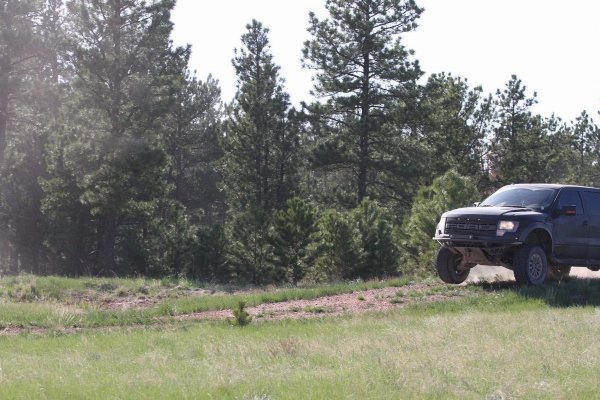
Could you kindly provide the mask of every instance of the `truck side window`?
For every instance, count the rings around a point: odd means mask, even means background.
[[[591,215],[600,215],[600,192],[595,192],[585,191],[583,194],[586,202],[586,206],[589,208],[588,213]]]
[[[558,210],[565,206],[569,206],[576,205],[577,214],[583,214],[584,212],[582,203],[581,198],[578,192],[573,190],[566,190],[568,191],[563,191],[560,195],[558,203]]]

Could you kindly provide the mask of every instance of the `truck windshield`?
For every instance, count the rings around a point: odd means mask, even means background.
[[[493,194],[480,204],[480,207],[490,207],[494,206],[501,207],[519,207],[524,208],[539,209],[543,210],[551,205],[556,193],[556,189],[546,188],[514,188],[502,189]]]

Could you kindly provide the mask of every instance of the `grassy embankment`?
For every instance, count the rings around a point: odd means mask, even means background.
[[[56,277],[38,277],[27,275],[0,279],[0,329],[9,327],[28,328],[34,327],[54,329],[113,326],[145,325],[169,322],[167,317],[204,311],[232,309],[242,300],[249,306],[293,300],[306,300],[330,295],[391,286],[401,287],[410,281],[405,278],[377,281],[346,283],[308,287],[287,287],[273,288],[269,290],[212,286],[199,293],[193,283],[185,280],[109,279],[87,278],[76,279]],[[105,308],[108,303],[120,302],[148,301],[149,305],[145,307],[123,310]],[[218,293],[210,296],[211,291]]]
[[[91,329],[78,334],[23,335],[15,337],[0,337],[0,398],[122,398],[126,399],[171,398],[293,399],[302,398],[395,399],[399,398],[440,399],[565,398],[594,399],[600,389],[600,347],[597,342],[600,331],[600,282],[574,280],[566,284],[520,289],[511,284],[471,286],[459,290],[476,291],[478,295],[437,303],[425,303],[387,313],[349,316],[316,320],[255,323],[241,329],[224,323],[202,323],[178,322],[152,327],[118,328],[108,331]]]

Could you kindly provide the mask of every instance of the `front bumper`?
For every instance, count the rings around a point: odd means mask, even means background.
[[[513,234],[497,237],[486,236],[480,237],[473,235],[445,234],[440,234],[433,238],[443,246],[450,248],[453,252],[461,254],[463,263],[473,265],[498,265],[511,268],[513,251],[511,249],[524,243]]]
[[[486,236],[467,234],[443,234],[437,235],[432,238],[444,246],[449,247],[468,247],[489,248],[504,247],[523,244],[517,235],[508,233],[503,236]]]

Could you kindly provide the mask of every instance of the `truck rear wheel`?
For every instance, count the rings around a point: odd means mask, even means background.
[[[437,270],[439,276],[443,282],[451,284],[459,284],[465,281],[468,276],[470,271],[468,269],[464,270],[459,270],[458,267],[460,264],[461,258],[460,254],[456,254],[446,247],[442,247],[438,252],[437,257]]]
[[[538,244],[525,244],[516,251],[514,258],[514,263],[513,267],[515,279],[518,284],[525,285],[539,285],[543,284],[547,276],[548,272],[547,258],[543,249]]]

